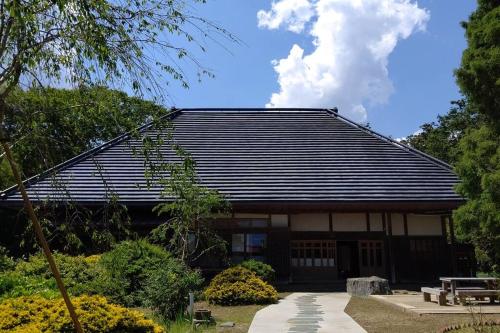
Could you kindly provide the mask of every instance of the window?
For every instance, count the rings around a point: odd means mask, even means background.
[[[365,267],[383,267],[383,250],[381,241],[362,241],[360,243],[361,261],[361,265]]]
[[[264,251],[266,247],[266,234],[246,234],[246,253],[253,254],[262,254]]]
[[[232,252],[244,252],[245,247],[244,242],[244,234],[233,234],[232,237]]]
[[[238,263],[247,259],[254,259],[262,261],[265,261],[265,257],[267,245],[267,234],[261,233],[238,233],[232,235],[232,242],[231,246],[232,252],[232,263]]]
[[[335,241],[293,241],[291,244],[291,263],[292,267],[335,267]]]

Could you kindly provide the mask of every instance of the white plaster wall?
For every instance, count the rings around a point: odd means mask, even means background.
[[[441,215],[427,215],[411,214],[407,214],[408,228],[408,235],[442,235],[441,220]]]
[[[382,213],[370,213],[370,230],[373,231],[383,231],[383,224]]]
[[[355,232],[366,231],[366,213],[356,213],[344,214],[336,213],[332,215],[333,229],[334,231]]]
[[[288,227],[288,215],[282,214],[274,214],[272,215],[271,216],[271,223],[272,227]]]
[[[290,216],[291,230],[294,231],[329,231],[329,213],[319,213],[317,214],[294,214]]]
[[[392,235],[396,235],[397,236],[401,235],[405,235],[404,230],[404,218],[403,214],[393,213],[391,213],[392,231]]]

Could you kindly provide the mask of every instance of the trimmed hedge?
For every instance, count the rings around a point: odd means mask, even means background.
[[[74,332],[73,325],[62,298],[50,300],[37,296],[30,296],[11,299],[7,300],[0,304],[0,331],[15,333],[42,332],[51,333]],[[99,333],[103,332],[114,333],[164,333],[165,331],[138,311],[130,310],[123,307],[111,304],[103,296],[80,296],[72,299],[74,305],[84,332],[89,333]]]
[[[265,304],[274,303],[278,300],[278,295],[276,290],[270,285],[262,280],[253,272],[241,266],[236,266],[227,269],[215,276],[210,283],[207,289],[203,293],[207,301],[212,304],[223,305]]]

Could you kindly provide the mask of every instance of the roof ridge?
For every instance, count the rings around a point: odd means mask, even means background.
[[[288,112],[286,111],[297,112],[314,112],[312,111],[320,112],[324,112],[328,110],[327,108],[311,108],[289,107],[274,108],[258,107],[246,107],[242,108],[234,107],[224,107],[220,108],[214,107],[208,108],[181,108],[182,111],[187,112],[225,112],[229,111],[236,112],[241,112],[256,111],[263,112],[265,111],[270,112],[283,111]]]
[[[116,137],[96,147],[90,149],[72,158],[54,166],[46,170],[23,181],[24,185],[28,188],[33,184],[43,180],[54,172],[62,171],[84,160],[110,148],[130,138],[134,130],[131,130]],[[4,199],[17,190],[18,186],[14,185],[0,192],[0,200]],[[169,117],[175,118],[183,109],[172,108],[168,113],[160,117],[162,119]],[[135,131],[141,132],[153,125],[153,121],[151,120],[135,129]]]
[[[453,167],[449,164],[441,160],[419,150],[410,146],[401,143],[389,137],[360,124],[344,116],[339,114],[335,107],[335,109],[325,109],[328,114],[339,119],[352,126],[360,129],[368,134],[373,136],[379,139],[387,142],[395,146],[400,149],[404,150],[417,156],[422,157],[428,160],[434,164],[448,171],[453,171]]]

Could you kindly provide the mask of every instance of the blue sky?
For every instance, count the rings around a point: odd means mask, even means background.
[[[388,95],[379,102],[376,97],[361,97],[366,119],[373,129],[396,138],[415,132],[422,123],[433,121],[438,114],[446,113],[452,100],[459,98],[459,93],[453,77],[453,69],[459,65],[461,54],[466,45],[463,30],[458,22],[466,20],[475,7],[475,2],[470,0],[423,0],[418,2],[418,14],[415,8],[407,8],[414,16],[407,20],[423,23],[425,30],[418,29],[417,24],[409,36],[398,39],[397,43],[387,56],[388,81],[380,84],[392,84],[392,88],[383,89],[381,95]],[[263,107],[270,102],[271,94],[280,92],[279,75],[271,61],[275,59],[287,59],[294,44],[303,50],[304,55],[314,52],[313,37],[309,32],[313,27],[314,19],[307,21],[300,33],[290,31],[286,21],[278,27],[258,27],[257,12],[263,10],[277,18],[279,13],[271,11],[271,2],[258,0],[209,0],[207,4],[196,7],[197,14],[213,21],[235,34],[243,42],[239,44],[223,43],[229,51],[209,42],[207,53],[198,54],[199,60],[215,74],[215,78],[205,78],[199,83],[194,74],[189,75],[190,88],[186,90],[173,83],[167,88],[175,107]],[[346,75],[336,81],[341,87],[334,93],[318,102],[306,97],[307,91],[302,94],[300,85],[291,90],[288,97],[284,97],[278,105],[295,106],[338,106],[335,98],[346,98],[340,104],[349,105],[350,92],[349,85],[356,87],[358,77],[363,78],[363,73],[352,75],[354,82]],[[349,37],[363,42],[363,35],[358,39],[355,34],[366,34],[371,28],[361,29],[363,22],[370,22],[369,12],[360,23],[360,29],[350,28]],[[363,64],[354,56],[354,63],[343,69],[347,72],[356,72],[359,67],[370,71],[370,64]],[[293,67],[285,73],[281,70],[281,78],[285,80],[295,76]],[[334,75],[346,63],[345,59],[332,69]],[[360,119],[346,108],[339,110],[349,116]],[[309,0],[291,0],[296,4]],[[424,11],[428,17],[422,18]],[[342,85],[348,89],[343,92]],[[354,15],[351,10],[347,15]],[[359,59],[364,60],[362,53]]]

